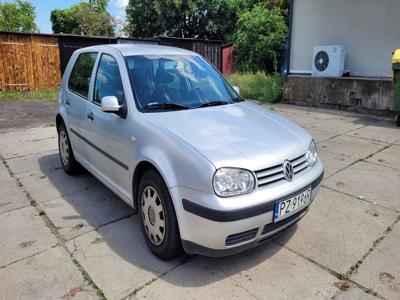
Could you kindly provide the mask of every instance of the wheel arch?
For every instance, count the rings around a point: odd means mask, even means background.
[[[168,186],[167,182],[161,171],[158,169],[154,163],[147,160],[142,160],[144,161],[139,162],[135,168],[132,179],[132,190],[133,206],[136,214],[138,210],[138,202],[139,194],[138,196],[139,188],[139,184],[140,180],[145,173],[146,171],[151,170],[155,171],[163,179],[164,183]]]
[[[56,125],[57,133],[62,122],[63,123],[65,124],[65,123],[62,116],[60,116],[62,115],[58,113],[56,116]]]

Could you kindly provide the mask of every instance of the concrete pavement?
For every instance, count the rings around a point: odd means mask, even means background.
[[[224,258],[212,258],[184,255],[170,262],[160,261],[150,253],[141,234],[137,216],[132,214],[132,210],[88,173],[72,177],[65,174],[61,168],[57,152],[56,131],[54,126],[44,126],[31,129],[8,130],[0,135],[0,272],[0,298],[11,299],[125,299],[145,298],[150,299],[233,299],[400,299],[400,223],[400,129],[396,129],[393,121],[364,115],[275,104],[272,109],[295,121],[312,133],[318,145],[320,156],[327,170],[320,193],[306,217],[295,226],[268,244],[241,254]]]

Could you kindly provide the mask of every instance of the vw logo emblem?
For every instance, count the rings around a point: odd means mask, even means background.
[[[294,170],[292,165],[287,159],[283,164],[283,169],[284,175],[286,180],[290,182],[293,180],[294,174]]]

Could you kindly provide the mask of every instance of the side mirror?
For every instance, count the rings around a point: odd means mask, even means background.
[[[120,111],[121,107],[118,102],[118,99],[114,96],[106,96],[101,99],[101,108],[103,112],[116,113]]]
[[[240,88],[237,86],[233,86],[233,88],[238,95],[240,95]]]

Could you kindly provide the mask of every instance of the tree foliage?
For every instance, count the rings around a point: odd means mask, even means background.
[[[54,33],[78,34],[81,34],[81,31],[76,15],[86,4],[82,3],[81,4],[75,5],[69,8],[61,10],[56,9],[51,12],[50,18],[52,25],[52,29]]]
[[[125,30],[129,37],[141,37],[166,36],[213,39],[218,39],[235,42],[236,65],[240,71],[277,71],[282,60],[287,30],[288,0],[129,0],[126,12],[128,25]]]
[[[226,0],[149,0],[130,0],[126,10],[128,25],[126,29],[127,34],[132,37],[149,37],[161,35],[168,36],[196,38],[223,39],[225,34],[233,31],[235,21]]]
[[[36,14],[35,13],[35,7],[30,3],[26,1],[18,0],[13,1],[15,2],[7,3],[0,3],[0,30],[4,31],[17,32],[30,32],[35,33],[39,31],[35,21]]]
[[[96,11],[100,13],[105,13],[106,11],[109,0],[89,0],[89,6],[93,8]]]
[[[241,14],[237,23],[237,28],[234,35],[235,52],[236,66],[239,71],[258,71],[277,72],[284,54],[286,35],[288,29],[285,18],[280,8],[268,8],[263,4],[257,4],[251,9]]]
[[[108,0],[92,0],[88,3],[80,3],[69,8],[61,10],[53,10],[50,17],[52,24],[53,33],[79,34],[97,36],[114,36],[114,28],[113,19],[106,10]]]

